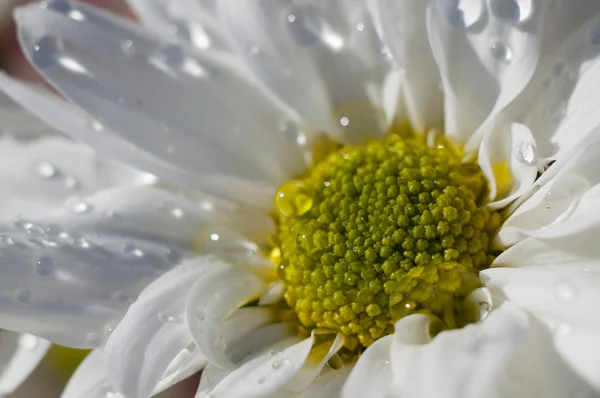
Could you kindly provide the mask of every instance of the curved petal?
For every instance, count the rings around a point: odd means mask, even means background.
[[[498,113],[515,98],[531,79],[539,57],[542,25],[546,10],[546,2],[533,0],[524,2],[497,0],[491,1],[489,7],[482,1],[434,0],[428,9],[427,24],[430,43],[441,75],[445,102],[445,133],[460,145],[468,142],[467,151],[476,148],[482,136]]]
[[[422,134],[432,128],[443,129],[443,95],[440,89],[440,75],[427,36],[426,13],[430,0],[415,1],[407,0],[379,0],[379,15],[382,26],[383,35],[402,71],[402,93],[411,123]]]
[[[492,208],[500,209],[530,190],[536,178],[539,167],[539,163],[535,141],[528,127],[521,124],[513,123],[509,126],[498,125],[483,137],[479,150],[478,162],[490,186],[489,199],[492,203],[487,205]]]
[[[217,186],[230,180],[274,191],[278,185],[304,169],[305,163],[295,137],[288,137],[280,128],[287,132],[290,121],[250,83],[245,80],[229,57],[209,51],[198,51],[153,37],[132,23],[111,16],[90,6],[67,2],[69,6],[57,9],[35,5],[20,8],[15,14],[23,49],[33,64],[60,92],[94,116],[93,126],[100,135],[105,124],[121,137],[168,164],[199,176]]]
[[[108,378],[106,364],[104,354],[101,350],[94,350],[84,359],[70,379],[62,393],[60,398],[105,398],[107,395],[115,398],[122,398],[122,395],[115,391]]]
[[[0,138],[0,221],[12,221],[18,216],[37,217],[63,205],[68,198],[75,196],[85,196],[110,187],[145,184],[155,180],[154,176],[136,171],[98,157],[89,148],[58,136],[41,137],[34,140],[17,140],[3,134]]]
[[[403,319],[396,324],[396,332],[391,348],[391,356],[393,375],[396,387],[394,396],[461,397],[509,397],[542,396],[546,397],[591,396],[590,388],[568,369],[554,351],[547,330],[514,306],[505,304],[488,316],[485,321],[457,330],[442,332],[430,341],[419,339],[415,340],[411,332],[405,337]]]
[[[384,398],[392,396],[391,388],[394,379],[390,364],[390,352],[393,336],[386,336],[379,339],[373,344],[360,356],[358,361],[354,366],[348,378],[341,391],[341,397],[346,398],[359,398],[363,397]]]
[[[529,126],[537,142],[540,156],[550,160],[555,160],[567,156],[574,149],[582,148],[591,134],[600,124],[598,117],[597,94],[594,89],[600,73],[600,65],[598,61],[600,53],[600,4],[592,0],[575,0],[568,3],[557,2],[547,13],[542,40],[542,52],[534,77],[514,103],[509,107],[509,111],[516,119]]]
[[[194,257],[195,240],[213,214],[179,196],[152,187],[139,187],[107,190],[89,197],[67,202],[66,208],[59,208],[54,213],[35,219],[21,218],[12,223],[0,225],[0,314],[0,326],[6,329],[28,331],[62,344],[77,347],[93,347],[101,344],[110,330],[115,327],[131,303],[148,283],[189,257]]]
[[[46,353],[50,346],[50,342],[28,334],[22,334],[6,331],[0,332],[0,395],[6,395],[11,394],[30,374],[35,369]]]
[[[595,143],[575,152],[568,157],[561,158],[548,169],[535,184],[532,195],[519,205],[513,213],[506,221],[497,236],[497,242],[504,246],[509,246],[529,236],[562,236],[576,232],[581,232],[598,224],[597,217],[587,215],[594,212],[600,177],[597,172],[600,165],[600,143]],[[567,228],[567,221],[571,227]]]
[[[218,14],[234,41],[241,57],[263,83],[284,102],[319,128],[335,136],[338,140],[351,143],[362,143],[366,137],[377,138],[385,132],[385,116],[383,112],[383,85],[391,64],[381,52],[382,47],[366,3],[346,0],[296,2],[287,0],[275,3],[263,0],[255,0],[240,2],[233,0],[223,0],[218,3]]]
[[[567,266],[559,268],[554,267],[534,266],[515,268],[493,268],[482,272],[485,283],[494,296],[498,296],[532,313],[546,324],[553,333],[547,339],[552,339],[558,353],[578,375],[597,390],[600,391],[600,378],[597,371],[600,365],[600,320],[596,307],[600,299],[600,290],[597,286],[600,282],[600,274],[597,267],[584,272],[574,270]],[[556,396],[577,396],[574,392]],[[559,377],[561,382],[569,380],[565,377]],[[547,377],[547,382],[557,378]]]
[[[301,398],[329,398],[338,396],[352,369],[352,366],[345,366],[341,369],[337,370],[330,369],[323,372],[308,388],[297,394],[291,394],[290,397]]]
[[[31,115],[8,97],[6,95],[0,94],[0,128],[2,132],[13,135],[17,138],[37,138],[42,134],[46,136],[52,134],[52,130],[47,126],[36,118]]]
[[[185,306],[185,316],[189,331],[197,345],[210,362],[224,368],[231,367],[232,364],[225,354],[225,346],[224,326],[226,318],[237,309],[260,295],[266,288],[265,283],[255,275],[242,269],[230,267],[215,270],[195,283],[189,292]]]
[[[226,50],[230,49],[230,41],[219,25],[214,15],[201,2],[193,0],[179,0],[175,2],[166,2],[158,0],[127,0],[129,5],[140,19],[148,28],[164,35],[173,36],[198,48],[204,50],[208,48]]]
[[[247,398],[268,396],[280,390],[299,372],[306,360],[314,343],[314,330],[310,337],[295,344],[291,344],[279,352],[274,351],[258,356],[230,373],[223,379],[210,391],[203,391],[200,396],[209,396],[214,398],[225,397],[242,396]]]
[[[194,342],[185,321],[185,303],[192,287],[199,278],[226,265],[212,258],[202,258],[187,263],[165,274],[149,285],[144,290],[111,335],[106,344],[106,360],[110,379],[117,390],[127,397],[136,398],[145,398],[154,390],[169,365],[181,352]]]

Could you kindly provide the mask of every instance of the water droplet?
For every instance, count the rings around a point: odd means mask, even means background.
[[[40,340],[38,337],[30,334],[22,334],[19,339],[19,344],[24,348],[27,350],[32,351],[36,349],[38,347]]]
[[[53,272],[54,266],[54,262],[51,258],[44,256],[40,258],[39,258],[37,262],[35,267],[38,274],[43,276],[47,276],[51,274]]]
[[[174,67],[180,68],[185,61],[186,57],[184,50],[180,46],[174,45],[168,45],[161,50],[160,55],[160,59],[167,64]]]
[[[533,12],[533,7],[532,0],[490,0],[490,6],[493,14],[498,18],[511,23],[520,23],[524,22],[530,18]]]
[[[475,24],[481,17],[484,8],[482,0],[455,0],[453,1],[442,1],[438,2],[438,6],[441,8],[441,12],[445,15],[446,19],[452,26],[459,27],[469,27]]]
[[[323,20],[317,7],[312,5],[309,5],[301,7],[295,8],[287,15],[287,24],[288,32],[292,40],[297,44],[301,46],[310,46],[320,42],[323,31]]]
[[[102,342],[102,340],[98,334],[91,332],[86,335],[86,344],[91,348],[96,348],[100,346]]]
[[[514,150],[514,155],[516,160],[521,163],[531,166],[536,164],[538,159],[537,153],[536,149],[534,145],[528,142],[520,141],[515,145]]]
[[[79,184],[76,178],[68,175],[69,176],[65,176],[64,181],[64,185],[69,189],[77,189],[79,186]]]
[[[293,215],[302,215],[309,211],[312,207],[314,200],[312,193],[302,182],[293,180],[281,186],[278,190],[275,197],[275,207],[278,212],[284,216],[289,217]]]
[[[132,255],[136,257],[142,257],[144,256],[144,252],[141,250],[135,247],[135,245],[131,244],[125,244],[123,248],[123,251],[124,253]]]
[[[218,241],[219,239],[219,235],[215,233],[213,233],[210,235],[210,239],[213,241]]]
[[[197,315],[198,320],[202,321],[204,320],[206,315],[204,311],[200,310],[198,310],[196,315]]]
[[[15,297],[18,302],[23,303],[29,303],[31,300],[31,291],[28,289],[24,288],[20,288],[15,291]]]
[[[289,360],[277,357],[272,363],[272,368],[276,370],[280,369],[286,365],[289,364]]]
[[[96,132],[101,132],[104,128],[103,124],[98,120],[97,119],[93,119],[88,122],[90,129],[91,129]]]
[[[573,287],[569,283],[562,282],[555,284],[554,289],[557,300],[564,302],[568,302],[572,301],[575,295],[575,291]]]
[[[344,127],[348,126],[349,124],[349,118],[347,117],[341,117],[339,121],[340,125]]]
[[[167,254],[166,257],[168,260],[174,263],[178,263],[180,262],[182,258],[182,254],[178,251],[171,249],[170,249]]]
[[[133,41],[131,40],[126,40],[121,43],[121,47],[124,53],[129,54],[131,54],[133,51]]]
[[[77,200],[72,203],[70,207],[73,212],[77,214],[83,214],[91,212],[93,210],[93,206],[90,204],[84,201],[80,200]]]
[[[503,61],[508,63],[512,61],[513,53],[512,49],[509,45],[499,41],[494,41],[490,46],[490,50],[491,54],[495,59]]]
[[[13,225],[18,229],[24,230],[26,231],[32,228],[35,225],[30,221],[18,218],[13,222]]]
[[[359,22],[356,26],[357,31],[361,32],[363,31],[365,26],[364,25],[362,22],[360,24]]]
[[[60,48],[60,44],[57,38],[52,36],[45,36],[36,42],[33,47],[32,60],[36,66],[42,69],[49,68],[59,62],[61,49]]]
[[[570,201],[579,198],[583,193],[589,189],[590,185],[589,181],[581,175],[570,173],[562,176],[559,180],[556,179],[546,195],[546,200],[555,202],[567,200]]]
[[[596,26],[589,30],[589,37],[592,44],[596,46],[596,45],[600,45],[600,26]]]
[[[385,362],[384,360],[384,365],[389,365],[390,364],[390,360],[386,360]]]
[[[48,162],[44,161],[39,163],[36,167],[36,171],[40,177],[45,179],[49,179],[55,176],[56,176],[57,172],[56,168],[51,164]]]
[[[180,322],[181,320],[182,319],[177,316],[175,316],[168,313],[160,312],[158,313],[158,317],[161,322],[168,323]]]
[[[0,243],[4,245],[10,245],[14,244],[14,242],[12,238],[10,236],[6,235],[0,235]]]

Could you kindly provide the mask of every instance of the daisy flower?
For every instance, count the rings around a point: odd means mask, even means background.
[[[63,396],[146,398],[203,369],[196,397],[593,397],[600,392],[599,250],[594,237],[600,228],[598,204],[600,40],[600,4],[596,1],[477,0],[283,1],[251,0],[182,1],[132,0],[131,5],[149,30],[87,5],[66,1],[49,1],[21,8],[15,13],[21,44],[29,59],[62,97],[0,74],[2,90],[55,128],[90,145],[98,153],[150,174],[93,168],[73,154],[56,158],[63,169],[81,173],[82,191],[63,206],[27,210],[12,223],[5,223],[1,254],[0,328],[27,332],[67,346],[95,348],[71,380]],[[41,178],[19,169],[22,181]],[[101,176],[120,183],[94,185]],[[60,152],[49,146],[43,153],[49,157]]]

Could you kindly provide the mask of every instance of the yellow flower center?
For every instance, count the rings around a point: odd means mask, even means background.
[[[275,201],[276,219],[278,226],[272,258],[279,267],[279,275],[284,284],[284,300],[296,314],[303,328],[310,329],[322,327],[341,332],[346,338],[346,346],[353,350],[368,346],[382,336],[392,333],[394,322],[414,312],[424,312],[438,317],[448,329],[460,327],[469,321],[461,309],[464,298],[480,285],[478,272],[488,266],[493,258],[489,253],[490,237],[500,225],[500,216],[480,204],[487,188],[485,180],[476,163],[463,163],[451,151],[432,148],[417,140],[403,139],[396,135],[390,135],[383,140],[356,147],[344,147],[331,153],[301,178],[287,182],[277,190]]]

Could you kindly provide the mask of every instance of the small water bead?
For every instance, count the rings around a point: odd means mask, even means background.
[[[287,30],[292,40],[297,44],[301,46],[311,46],[320,42],[323,29],[323,20],[319,10],[316,6],[308,5],[292,9],[286,16]]]
[[[98,120],[96,119],[91,119],[88,124],[91,130],[92,130],[95,132],[101,132],[104,128],[103,124]]]
[[[84,201],[77,201],[71,205],[71,209],[74,213],[78,214],[82,214],[89,213],[93,210],[93,205],[90,204]]]
[[[490,46],[490,50],[491,54],[495,59],[503,61],[507,63],[511,62],[513,58],[513,52],[511,46],[500,41],[494,41]]]
[[[44,257],[39,258],[37,262],[35,267],[38,274],[44,276],[46,276],[51,275],[54,269],[54,261],[50,258],[46,256],[42,256]]]
[[[339,121],[340,125],[344,127],[348,126],[350,121],[348,117],[341,117]]]
[[[6,235],[0,235],[0,244],[7,245],[13,245],[14,243],[13,239],[10,236]]]
[[[80,185],[77,179],[73,176],[67,175],[64,179],[64,184],[66,188],[71,189],[78,189]]]
[[[133,41],[131,40],[126,40],[121,43],[121,48],[125,54],[131,54],[133,50]]]
[[[583,195],[583,193],[589,189],[591,185],[589,181],[581,175],[571,173],[563,175],[560,179],[555,179],[546,196],[546,200],[554,202],[570,201]]]
[[[498,18],[511,23],[522,23],[528,20],[531,16],[533,12],[533,4],[532,0],[490,0],[490,6],[493,14]]]
[[[438,7],[440,7],[443,14],[450,25],[457,27],[469,27],[475,24],[481,18],[484,8],[483,0],[456,0],[452,1],[438,1]]]
[[[171,209],[170,208],[170,213],[174,218],[181,219],[184,215],[184,213],[182,209],[176,207]]]
[[[124,253],[132,255],[136,257],[142,257],[144,256],[144,252],[136,247],[134,244],[125,244],[123,249]]]
[[[271,366],[272,366],[273,369],[278,370],[289,364],[289,360],[282,358],[278,357],[273,361]]]
[[[519,162],[527,165],[532,166],[536,164],[538,160],[538,157],[536,148],[533,144],[524,141],[520,141],[515,145],[514,152],[515,159]]]
[[[36,167],[36,171],[39,176],[44,179],[50,179],[56,176],[57,174],[57,169],[50,163],[46,161],[44,161],[39,163]]]
[[[555,284],[554,289],[555,295],[558,301],[566,303],[572,301],[575,295],[575,290],[573,286],[565,282],[560,282]]]
[[[14,226],[18,229],[27,231],[27,230],[31,229],[34,225],[31,221],[19,218],[17,218],[13,223]]]
[[[361,32],[363,31],[365,27],[363,23],[361,22],[362,23],[358,23],[356,26],[357,31]]]
[[[21,303],[26,304],[31,302],[31,292],[29,289],[23,288],[17,288],[15,292],[15,297],[17,301]]]

